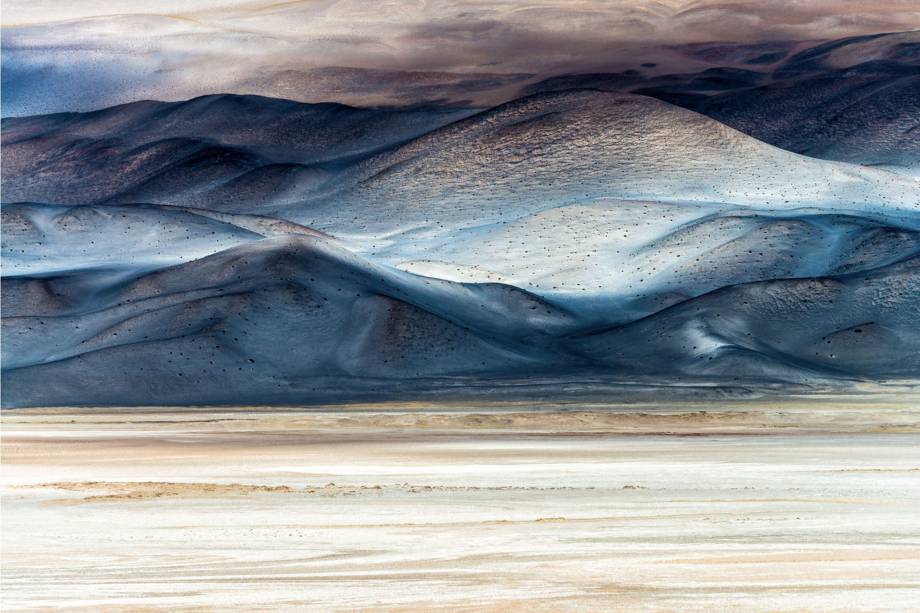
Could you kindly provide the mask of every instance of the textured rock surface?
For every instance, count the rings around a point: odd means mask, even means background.
[[[3,334],[4,403],[10,406],[54,404],[319,402],[352,398],[430,397],[440,387],[473,397],[553,395],[563,389],[601,398],[629,380],[678,386],[702,381],[717,395],[734,394],[748,386],[851,384],[856,379],[912,378],[920,369],[916,322],[920,316],[920,288],[915,261],[920,245],[920,183],[910,177],[850,164],[813,159],[764,144],[715,120],[649,97],[597,91],[540,93],[455,121],[444,111],[371,111],[225,95],[181,103],[144,103],[86,114],[5,121],[5,180],[15,198],[56,202],[5,204],[3,211]]]

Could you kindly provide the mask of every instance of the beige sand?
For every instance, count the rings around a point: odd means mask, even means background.
[[[2,511],[3,610],[168,611],[283,610],[338,611],[907,611],[920,602],[920,416],[915,397],[894,397],[871,403],[833,399],[709,406],[536,407],[399,406],[330,407],[320,411],[232,409],[61,409],[6,412],[2,417],[3,505]]]

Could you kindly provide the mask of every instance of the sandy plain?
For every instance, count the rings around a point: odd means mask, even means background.
[[[640,405],[362,405],[350,407],[210,409],[128,408],[13,410],[2,414],[2,608],[4,612],[58,610],[105,611],[903,611],[920,610],[920,404],[916,396],[875,394],[870,398],[817,398],[708,404]]]

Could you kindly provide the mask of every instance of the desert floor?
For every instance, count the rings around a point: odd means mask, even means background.
[[[920,410],[918,397],[876,395],[844,401],[839,398],[668,406],[514,405],[491,406],[369,405],[315,409],[57,409],[5,411],[2,416],[2,611],[34,610],[139,611],[305,610],[310,611],[920,611]]]

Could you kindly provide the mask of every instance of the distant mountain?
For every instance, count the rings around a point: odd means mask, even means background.
[[[839,376],[900,377],[913,378],[920,369],[920,329],[915,325],[920,311],[920,259],[916,257],[868,272],[824,278],[778,279],[724,288],[674,306],[636,322],[607,331],[596,331],[576,342],[586,356],[601,360],[615,370],[630,370],[672,378],[677,374],[719,376],[741,380],[759,377],[774,378],[779,381],[804,381],[818,373],[834,373]]]
[[[300,403],[356,399],[429,397],[445,385],[461,395],[514,398],[570,390],[602,396],[616,384],[707,385],[719,390],[761,386],[840,385],[863,379],[910,378],[920,369],[916,322],[920,314],[920,182],[903,174],[804,156],[767,144],[703,115],[648,96],[591,90],[537,93],[484,111],[373,110],[224,96],[179,103],[141,103],[85,114],[4,120],[2,236],[3,403],[7,406],[78,404]],[[809,57],[791,49],[774,63],[801,77],[815,61],[825,68],[848,44]],[[709,74],[708,79],[750,80],[745,72]],[[866,107],[886,111],[870,87]],[[821,134],[803,129],[803,138],[818,143]]]
[[[408,274],[362,260],[327,238],[303,235],[263,240],[137,278],[106,291],[96,291],[98,303],[88,304],[67,291],[80,285],[39,278],[3,279],[4,313],[4,401],[8,404],[148,403],[153,398],[165,403],[295,401],[308,395],[322,377],[374,380],[520,371],[547,361],[553,337],[572,328],[572,316],[535,296],[510,286],[457,284]]]
[[[171,195],[185,195],[217,187],[245,176],[255,170],[265,177],[267,169],[301,169],[307,165],[345,163],[396,145],[475,111],[467,109],[417,109],[411,110],[359,109],[338,104],[306,104],[257,96],[213,95],[175,103],[143,101],[87,113],[69,113],[32,117],[2,119],[3,200],[80,204],[165,198]]]
[[[140,101],[91,112],[58,114],[2,119],[4,146],[44,137],[94,139],[117,137],[125,146],[138,147],[168,139],[189,139],[206,141],[224,147],[245,149],[272,161],[306,164],[360,155],[404,141],[472,113],[476,110],[432,107],[411,109],[363,109],[335,103],[310,104],[252,95],[217,94],[176,102]]]
[[[153,176],[101,209],[47,209],[65,221],[71,216],[100,214],[96,246],[106,233],[137,241],[131,261],[151,257],[156,252],[195,253],[199,257],[246,240],[242,236],[225,236],[228,227],[198,229],[204,210],[264,215],[295,221],[343,239],[350,249],[414,271],[458,280],[514,282],[539,292],[590,290],[644,298],[660,293],[688,296],[719,287],[719,284],[770,278],[771,275],[829,274],[833,258],[814,254],[833,253],[841,256],[860,232],[888,225],[898,229],[915,227],[902,217],[920,207],[920,183],[876,170],[815,160],[768,146],[698,114],[643,96],[583,91],[533,95],[433,130],[379,153],[338,166],[263,164],[222,183],[208,176],[199,187],[184,162],[170,164],[155,157],[130,165]],[[74,156],[50,165],[80,177],[108,176],[112,181],[134,181],[121,170],[119,152],[101,152],[99,157]],[[179,214],[178,204],[197,207],[181,214],[197,216],[178,247],[169,232],[176,230],[167,220]],[[652,244],[673,233],[682,234],[684,247],[671,253],[655,251]],[[125,221],[133,219],[134,234],[147,224],[165,224],[174,230],[147,232],[150,239],[133,238]],[[40,248],[30,248],[33,256],[50,257],[48,249],[61,249],[51,234]],[[738,217],[739,211],[790,211],[785,217]],[[84,247],[78,261],[100,262],[124,256],[83,257],[105,248]],[[131,201],[173,204],[154,216],[152,209],[138,209]],[[67,189],[71,199],[96,202],[92,190]],[[821,214],[850,212],[852,219],[813,223]],[[686,268],[688,260],[708,253],[698,268]],[[865,224],[852,215],[873,215],[880,220]],[[729,261],[744,273],[726,276]],[[45,186],[43,174],[24,177]],[[747,250],[760,254],[746,265]],[[693,275],[699,282],[691,284],[678,280]]]
[[[339,189],[267,211],[345,239],[358,252],[423,273],[460,280],[516,282],[536,291],[585,290],[645,293],[652,275],[659,279],[663,265],[653,272],[646,256],[632,255],[646,244],[687,224],[740,211],[787,211],[794,222],[800,209],[877,217],[885,225],[915,227],[903,218],[920,211],[920,182],[883,171],[803,157],[767,145],[701,115],[646,97],[600,92],[579,91],[531,96],[457,122],[354,166],[335,182]],[[724,240],[714,222],[701,237],[700,250],[719,249]],[[796,248],[777,222],[774,252]],[[827,248],[834,248],[837,229],[826,232]],[[803,228],[825,233],[807,223]],[[769,223],[757,231],[770,232]],[[725,273],[710,273],[718,280]]]
[[[712,65],[697,72],[662,74],[645,69],[614,73],[562,75],[525,86],[524,93],[555,91],[580,88],[639,93],[697,111],[758,139],[790,151],[820,158],[882,167],[916,176],[920,170],[920,31],[854,37],[812,44],[766,43],[759,45],[694,45],[683,49],[690,59]]]
[[[817,277],[877,268],[920,253],[919,226],[894,225],[857,215],[834,214],[821,211],[758,212],[679,204],[613,200],[559,207],[475,233],[469,240],[457,240],[435,247],[422,259],[400,262],[400,267],[414,272],[459,281],[496,281],[515,285],[561,300],[589,303],[581,309],[596,308],[609,317],[612,310],[625,320],[650,314],[673,303],[727,286],[771,279]]]
[[[218,213],[199,209],[139,204],[124,206],[87,205],[83,206],[51,205],[32,203],[4,204],[2,210],[3,242],[2,251],[4,275],[23,274],[46,274],[64,271],[100,268],[114,268],[150,270],[199,258],[234,246],[268,237],[319,233],[295,223],[264,217]]]
[[[786,209],[807,206],[832,206],[860,210],[893,208],[920,209],[920,185],[915,181],[853,165],[836,164],[798,156],[764,144],[707,117],[643,96],[587,91],[532,95],[453,123],[360,163],[343,183],[346,187],[330,203],[346,198],[373,204],[369,216],[358,216],[359,224],[374,223],[374,216],[388,217],[395,212],[382,207],[400,208],[400,218],[418,220],[435,211],[442,224],[461,214],[483,222],[524,211],[531,212],[561,203],[605,197],[665,200],[673,202],[725,203]],[[304,218],[319,217],[312,203]],[[402,205],[420,202],[429,203],[424,207]]]
[[[730,384],[741,382],[827,383],[837,378],[910,376],[920,367],[916,321],[920,276],[916,258],[857,275],[762,282],[721,289],[623,326],[593,328],[569,311],[519,289],[499,284],[460,284],[403,273],[362,260],[324,237],[303,236],[263,240],[150,274],[97,294],[97,303],[76,305],[66,294],[78,286],[35,278],[3,279],[4,305],[15,305],[4,314],[4,401],[8,406],[78,404],[288,403],[354,397],[411,397],[439,380],[514,381],[591,378],[658,377],[662,382],[703,376]]]

